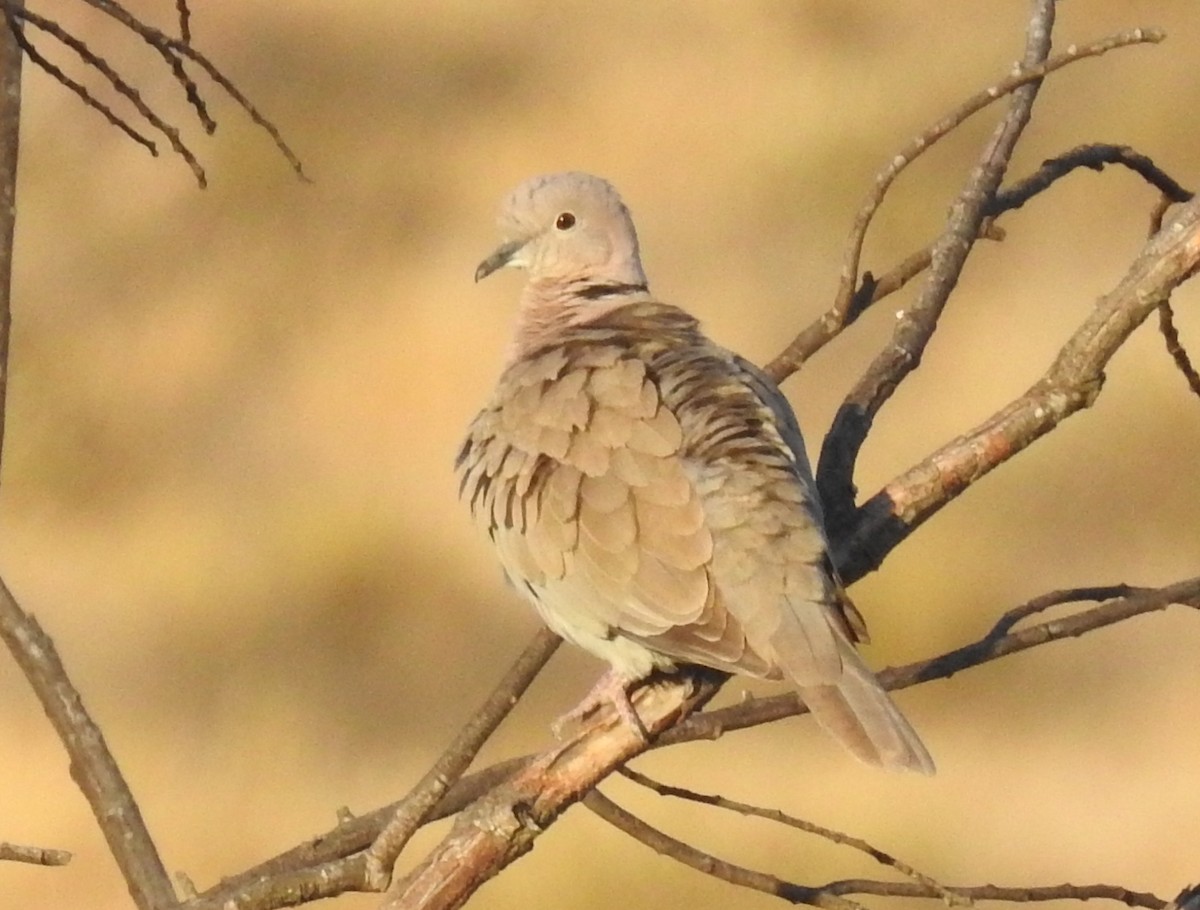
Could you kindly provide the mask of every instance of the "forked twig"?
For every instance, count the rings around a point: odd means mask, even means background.
[[[1157,29],[1133,29],[1123,31],[1087,45],[1070,47],[1063,53],[1031,66],[1028,60],[1011,76],[980,91],[906,143],[876,175],[873,188],[857,213],[846,245],[837,294],[829,310],[801,332],[765,369],[777,383],[794,373],[812,353],[847,327],[859,279],[862,252],[867,232],[891,185],[904,170],[937,142],[974,114],[1023,86],[1035,83],[1055,71],[1076,61],[1103,54],[1114,49],[1144,43],[1158,43],[1165,39],[1165,33]]]

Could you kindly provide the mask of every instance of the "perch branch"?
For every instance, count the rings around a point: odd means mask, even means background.
[[[1051,592],[1006,612],[983,638],[959,649],[879,674],[886,688],[897,689],[948,676],[974,666],[1067,637],[1075,637],[1179,602],[1200,609],[1200,577],[1158,589],[1118,585]],[[231,905],[243,910],[265,910],[295,904],[279,898],[327,882],[336,872],[341,894],[347,883],[365,883],[362,853],[399,807],[399,803],[357,817],[250,870],[226,880],[184,905],[189,910],[220,910]],[[808,710],[796,696],[790,694],[742,702],[731,707],[695,714],[655,737],[650,749],[691,741],[716,739],[725,734],[802,713]],[[525,755],[466,776],[453,786],[427,818],[427,822],[456,814],[481,801],[503,817],[497,806],[524,806],[513,794],[530,786],[529,782],[514,788],[513,781],[539,758]],[[1089,599],[1106,600],[1100,606],[1012,632],[1015,624],[1049,607]],[[623,761],[598,754],[589,772],[598,780]],[[482,811],[476,806],[457,823],[469,830],[468,816],[480,820]],[[270,889],[274,882],[288,882],[289,888]],[[611,762],[608,769],[599,772],[593,765]],[[548,823],[539,814],[535,819],[542,828]],[[520,837],[532,839],[536,832],[526,831]]]

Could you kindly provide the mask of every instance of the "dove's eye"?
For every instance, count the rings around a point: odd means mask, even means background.
[[[556,218],[555,227],[559,230],[568,230],[574,226],[576,222],[575,216],[569,212],[563,212]]]

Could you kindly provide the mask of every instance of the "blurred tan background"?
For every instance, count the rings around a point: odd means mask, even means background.
[[[578,167],[612,178],[634,211],[656,292],[695,311],[718,339],[762,363],[831,300],[848,225],[876,170],[905,140],[961,98],[1002,75],[1021,50],[1027,2],[522,3],[215,0],[195,5],[194,39],[279,126],[315,181],[297,183],[270,143],[217,89],[206,91],[221,128],[212,139],[186,128],[213,184],[201,193],[177,158],[152,159],[42,73],[26,69],[11,388],[0,502],[0,573],[50,632],[129,777],[169,868],[186,870],[201,887],[332,826],[338,806],[364,811],[403,793],[490,689],[536,627],[456,501],[452,452],[498,371],[520,279],[508,273],[473,287],[472,269],[497,241],[492,220],[500,195],[530,173]],[[1168,895],[1200,876],[1200,617],[1180,607],[901,694],[941,768],[926,781],[861,768],[805,720],[643,758],[637,766],[674,782],[774,806],[865,837],[946,882],[1024,884],[1106,881]],[[1099,403],[969,492],[854,589],[876,637],[868,657],[879,667],[929,656],[982,635],[1001,611],[1053,587],[1124,581],[1152,586],[1196,574],[1200,565],[1200,409],[1148,326],[1116,357]],[[978,249],[921,369],[885,410],[860,465],[864,494],[1025,389],[1139,249],[1153,193],[1130,173],[1080,173],[1003,222],[1010,239]],[[1075,65],[1047,83],[1015,171],[1086,140],[1132,143],[1192,188],[1200,184],[1199,18],[1194,0],[1079,0],[1061,6],[1058,47],[1133,25],[1163,25],[1170,40]],[[0,865],[0,907],[124,909],[130,903],[50,727],[5,654],[0,660],[0,838],[75,851],[67,869]],[[676,867],[575,808],[523,860],[475,898],[480,907],[778,907],[777,903]],[[655,801],[616,781],[606,791],[656,824],[726,858],[805,883],[880,873],[864,859],[769,825]],[[880,271],[931,238],[996,114],[987,111],[921,162],[898,186],[872,234],[865,266]],[[787,383],[814,455],[839,399],[885,337],[901,294]],[[591,658],[564,650],[486,752],[491,760],[545,745],[548,720],[574,702],[601,669]],[[160,111],[188,120],[182,96],[151,51],[88,11],[45,3],[132,78]],[[1183,339],[1200,355],[1200,284],[1176,296]],[[173,4],[146,2],[134,8],[169,29]],[[375,907],[376,897],[347,896],[338,907]]]

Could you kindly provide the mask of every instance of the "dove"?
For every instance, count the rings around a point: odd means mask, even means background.
[[[476,282],[505,267],[528,272],[505,365],[491,397],[473,420],[456,459],[461,496],[494,545],[507,577],[553,631],[611,665],[586,706],[610,701],[622,717],[638,725],[627,691],[654,671],[696,664],[735,674],[789,681],[823,728],[861,760],[887,768],[933,773],[934,765],[919,737],[859,656],[854,642],[865,640],[865,625],[843,588],[832,561],[814,481],[795,414],[777,385],[755,365],[710,340],[687,311],[659,300],[648,289],[631,214],[612,185],[595,175],[571,172],[529,178],[506,196],[499,221],[506,240],[477,267]]]

